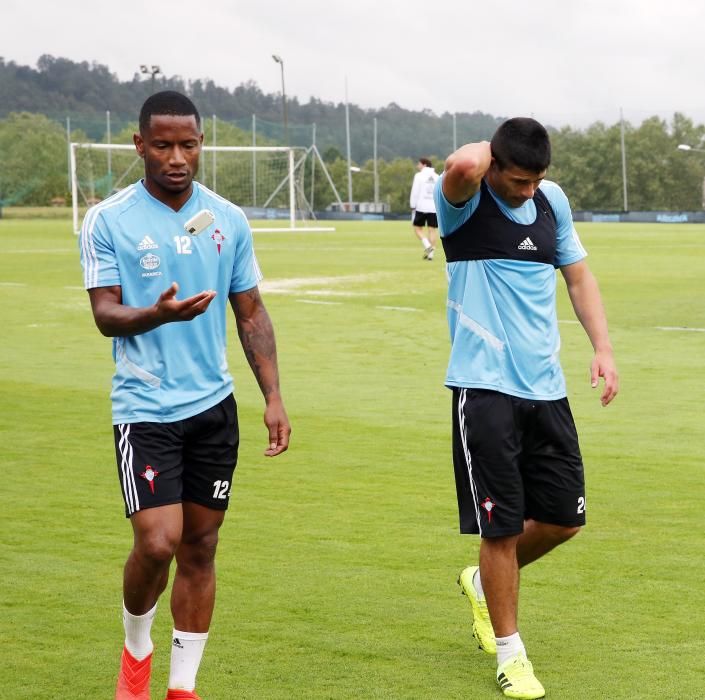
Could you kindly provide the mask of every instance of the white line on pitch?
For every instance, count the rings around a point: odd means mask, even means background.
[[[694,332],[705,332],[705,328],[681,327],[662,327],[660,326],[655,329],[666,331],[673,331]]]
[[[409,312],[413,312],[420,311],[420,309],[412,307],[390,306],[377,306],[376,308],[384,310],[392,310]]]
[[[6,282],[0,282],[0,286],[11,287],[26,287],[27,285],[26,283]]]
[[[31,254],[31,255],[38,254],[72,254],[78,252],[72,248],[68,248],[66,249],[26,249],[4,250],[2,254],[20,254],[24,255]]]
[[[343,302],[325,301],[318,300],[302,299],[298,299],[295,301],[302,303],[321,305],[341,305]]]

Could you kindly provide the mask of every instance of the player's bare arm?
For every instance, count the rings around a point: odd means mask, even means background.
[[[604,386],[601,396],[601,402],[604,407],[616,397],[619,387],[619,379],[608,331],[607,321],[597,281],[585,261],[581,261],[562,267],[561,271],[566,282],[568,293],[577,317],[588,335],[595,352],[591,367],[591,385],[596,388],[600,377],[604,378]]]
[[[205,312],[216,294],[214,291],[205,291],[182,300],[177,300],[178,285],[175,281],[171,286],[160,295],[154,305],[147,307],[130,307],[122,303],[122,289],[119,285],[115,286],[93,288],[88,291],[96,325],[102,334],[109,337],[127,337],[144,333],[166,323],[180,321],[188,321]]]
[[[479,190],[481,181],[490,166],[492,160],[490,143],[486,141],[464,145],[449,156],[446,161],[442,187],[445,198],[452,204],[460,204],[467,201]]]
[[[256,286],[248,290],[230,295],[230,302],[235,315],[238,334],[246,357],[265,399],[266,406],[264,420],[269,432],[269,447],[264,453],[268,456],[275,456],[285,451],[288,447],[291,429],[280,392],[276,347],[274,333],[270,318]]]

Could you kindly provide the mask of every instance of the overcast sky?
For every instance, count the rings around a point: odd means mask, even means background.
[[[599,119],[611,124],[619,120],[620,107],[633,125],[654,114],[668,119],[678,110],[698,122],[705,122],[705,3],[700,0],[496,0],[482,3],[471,0],[361,0],[345,3],[334,0],[204,0],[198,3],[161,0],[82,0],[3,0],[0,15],[0,53],[5,59],[33,66],[42,54],[104,64],[122,80],[131,78],[142,63],[158,64],[167,76],[178,75],[185,79],[210,78],[228,89],[252,79],[266,92],[281,91],[280,67],[271,58],[276,53],[284,59],[286,92],[305,102],[312,96],[331,102],[344,102],[346,81],[349,101],[365,108],[378,108],[394,102],[408,109],[429,109],[437,113],[483,111],[498,116],[529,115],[555,126],[585,126]]]

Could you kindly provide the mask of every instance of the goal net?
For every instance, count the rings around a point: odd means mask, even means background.
[[[247,147],[203,146],[197,180],[223,197],[243,208],[251,220],[265,221],[266,225],[253,225],[253,231],[282,230],[332,230],[310,225],[315,216],[306,198],[304,178],[306,171],[306,160],[311,149],[287,147]],[[72,143],[70,153],[73,222],[75,231],[78,235],[81,214],[86,208],[95,204],[132,183],[143,175],[142,159],[137,156],[133,145]]]

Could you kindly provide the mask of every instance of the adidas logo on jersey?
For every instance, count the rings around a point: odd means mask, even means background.
[[[537,248],[529,237],[526,237],[518,246],[518,250],[526,250],[537,251]]]
[[[157,249],[158,246],[147,234],[138,245],[137,248],[138,251]]]

